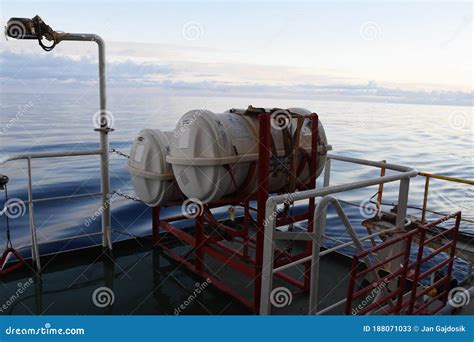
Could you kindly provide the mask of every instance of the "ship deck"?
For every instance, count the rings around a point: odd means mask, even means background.
[[[30,261],[22,270],[0,280],[0,303],[5,303],[0,309],[0,314],[82,315],[87,314],[148,315],[173,315],[177,314],[218,315],[254,314],[235,299],[210,284],[204,284],[205,280],[200,278],[172,259],[161,248],[152,248],[151,237],[123,240],[114,244],[113,257],[103,251],[100,246],[46,256],[42,256],[43,270],[40,276],[36,276]],[[351,258],[340,254],[331,254],[321,259],[320,286],[320,306],[324,307],[346,296],[348,276]],[[230,269],[212,260],[206,260],[208,270],[218,279],[225,279],[226,283],[243,295],[252,298],[253,285],[249,279]],[[274,287],[285,286],[293,293],[292,304],[280,308],[274,307],[273,314],[307,314],[308,295],[275,278]],[[112,305],[98,307],[92,300],[94,291],[101,287],[107,287],[113,290],[114,300]],[[302,269],[292,268],[293,276],[303,277]],[[173,249],[178,250],[185,247],[175,244]],[[342,314],[342,308],[331,313]],[[201,286],[202,290],[197,295],[195,290]]]
[[[248,315],[254,313],[237,300],[201,278],[167,255],[167,252],[158,247],[153,248],[151,236],[125,240],[114,243],[113,255],[104,252],[101,246],[90,247],[77,250],[42,256],[43,269],[40,276],[36,274],[30,260],[20,271],[0,279],[0,314],[35,315],[178,315]],[[350,256],[335,252],[324,256],[320,259],[318,311],[341,300],[346,298],[352,260]],[[229,267],[207,256],[205,260],[207,272],[216,279],[223,280],[236,293],[251,300],[253,299],[253,284],[251,280]],[[271,313],[278,315],[308,315],[309,293],[291,285],[275,276],[273,288],[283,287],[291,291],[291,303],[281,306],[273,304]],[[190,261],[193,257],[192,251],[167,235],[162,235],[162,241],[175,252],[186,255]],[[98,305],[93,299],[98,297],[93,294],[104,286],[113,290],[113,303],[109,305]],[[303,266],[296,266],[287,270],[288,274],[299,280],[303,280]],[[474,314],[474,303],[464,306],[460,314]],[[344,314],[344,304],[327,312],[326,314]],[[303,250],[304,246],[297,243],[293,246],[296,252]],[[193,230],[192,226],[184,230]]]

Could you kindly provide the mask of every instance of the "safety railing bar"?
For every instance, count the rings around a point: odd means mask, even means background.
[[[323,197],[328,195],[396,181],[400,181],[399,205],[400,203],[399,213],[397,213],[397,227],[401,227],[401,216],[405,220],[406,203],[408,192],[409,179],[418,175],[417,171],[409,167],[382,162],[373,161],[349,157],[339,156],[328,154],[326,158],[345,162],[377,167],[400,172],[399,174],[384,176],[361,181],[337,185],[329,187],[330,171],[325,172],[324,188],[322,188],[271,196],[267,199],[265,209],[265,216],[268,221],[264,228],[265,237],[264,241],[263,260],[266,268],[265,272],[262,272],[261,287],[260,314],[270,314],[270,308],[269,297],[272,286],[272,277],[274,273],[273,264],[274,254],[274,232],[276,224],[273,214],[278,204],[319,197]],[[317,292],[317,285],[310,292],[310,311],[317,311],[317,298],[315,305],[314,300],[313,292]],[[313,258],[318,258],[316,268],[318,267],[320,255],[319,247],[314,254],[310,258],[313,270]],[[313,219],[319,221],[319,225],[325,221],[325,212],[324,208],[321,213],[324,218],[316,217]],[[357,241],[360,245],[360,239],[356,236]],[[320,241],[320,235],[316,238]]]
[[[360,259],[358,254],[354,255],[352,262],[352,269],[350,275],[350,281],[349,283],[345,313],[349,313],[354,299],[361,296],[383,284],[387,284],[400,276],[402,279],[407,276],[407,272],[410,267],[409,262],[410,248],[412,239],[412,235],[404,234],[403,236],[407,241],[403,252],[404,258],[402,267],[377,280],[369,286],[365,287],[354,293],[354,286],[358,277],[357,268]],[[395,293],[398,294],[397,304],[395,306],[391,299],[386,305],[393,307],[392,311],[399,311],[401,307],[401,303],[403,299],[404,295],[402,290]],[[386,292],[386,296],[375,300],[379,307],[381,302],[385,302],[394,296],[388,297],[389,293],[383,285],[382,290]],[[399,290],[404,288],[403,281],[401,281]],[[372,310],[371,308],[364,312],[368,312]],[[369,263],[369,269],[372,267]],[[396,241],[395,244],[400,242]],[[390,239],[393,241],[396,239]],[[368,257],[362,257],[366,259]]]
[[[359,251],[363,251],[363,245],[358,235],[352,226],[338,199],[330,195],[327,195],[320,200],[316,207],[313,220],[314,222],[318,222],[316,231],[314,231],[315,239],[312,244],[311,266],[310,283],[312,286],[310,290],[309,313],[317,311],[318,300],[319,280],[320,247],[321,243],[321,237],[325,230],[325,226],[321,225],[322,214],[327,212],[327,208],[329,204],[335,207],[337,214],[350,237]],[[365,262],[368,267],[370,267],[372,263],[369,258],[365,258]],[[379,274],[375,271],[373,273],[374,279],[378,279],[381,281]],[[384,287],[382,291],[387,292]]]
[[[390,246],[395,243],[401,241],[405,239],[409,236],[415,235],[417,232],[417,230],[413,230],[408,232],[388,240],[374,247],[367,249],[362,252],[357,254],[357,258],[362,258],[368,255]]]
[[[457,212],[452,213],[429,223],[423,226],[425,228],[430,228],[434,226],[436,226],[442,223],[458,216],[461,215],[461,211],[457,211]]]
[[[452,227],[452,228],[447,229],[442,232],[437,234],[437,235],[431,237],[424,242],[425,246],[426,245],[437,239],[446,235],[450,233],[452,233],[455,228],[456,227]]]
[[[96,235],[100,235],[103,233],[99,232],[94,232],[96,233],[92,233],[77,235],[72,236],[59,239],[52,240],[40,241],[38,242],[38,246],[53,243],[67,241]],[[29,244],[22,245],[16,248],[19,250],[23,248],[31,247],[32,246],[31,242],[30,244]]]
[[[96,193],[91,193],[72,195],[68,195],[52,197],[48,197],[33,199],[32,203],[41,202],[52,201],[64,199],[70,199],[88,197],[97,196],[101,196],[102,194],[102,192],[94,192]]]
[[[274,269],[274,273],[279,272],[297,265],[300,264],[305,263],[311,260],[311,255],[306,257],[302,258]],[[320,257],[331,253],[343,248],[348,247],[354,247],[354,241],[349,241],[325,250],[320,252]],[[364,241],[378,236],[384,234],[385,234],[397,229],[396,226],[395,228],[391,228],[384,231],[377,232],[360,238],[360,241]]]
[[[312,240],[314,234],[306,232],[301,232],[281,231],[276,231],[274,235],[274,240],[281,240],[302,241],[308,241]]]
[[[398,174],[379,177],[366,180],[343,184],[325,187],[317,189],[307,190],[279,195],[270,196],[267,201],[272,207],[284,203],[312,198],[321,197],[332,194],[344,192],[367,187],[381,184],[382,183],[388,183],[402,180],[403,179],[414,177],[417,175],[417,171],[410,169],[411,170]],[[270,212],[266,217],[271,214]]]
[[[395,171],[404,172],[408,172],[414,169],[406,166],[404,166],[395,164],[387,163],[383,161],[375,161],[357,158],[351,157],[332,154],[327,153],[327,159],[337,160],[343,162],[345,162],[374,167],[387,169]]]
[[[445,276],[435,282],[429,286],[425,288],[419,293],[418,292],[415,296],[415,300],[416,300],[422,297],[435,288],[449,280],[448,276]],[[405,305],[409,304],[409,301],[403,304]]]
[[[421,262],[422,264],[431,259],[439,254],[443,252],[447,253],[449,253],[444,251],[448,249],[448,248],[452,248],[454,244],[454,241],[451,241],[442,246],[429,253],[427,256],[423,257],[422,261]]]
[[[419,279],[420,280],[424,278],[434,272],[442,268],[451,262],[451,259],[453,258],[448,258],[443,261],[435,266],[434,266],[420,274]]]
[[[458,178],[423,172],[418,172],[418,175],[425,177],[425,183],[423,197],[422,212],[421,221],[423,224],[426,223],[426,214],[428,210],[428,200],[430,181],[431,178],[446,181],[470,185],[474,185],[474,181],[465,179]],[[467,222],[473,223],[473,220],[463,219]]]
[[[345,243],[347,243],[343,241],[327,235],[325,234],[324,233],[322,237],[325,239],[331,240],[332,241],[337,242],[341,244]]]
[[[348,247],[355,247],[353,241],[349,241],[342,244],[325,250],[320,253],[320,257],[326,255],[343,248]],[[365,241],[371,239],[380,235],[389,233],[397,229],[396,227],[392,228],[391,228],[384,231],[380,231],[369,235],[363,236],[365,237],[360,238],[360,241]]]
[[[460,178],[446,176],[435,174],[424,172],[418,172],[419,175],[422,176],[426,177],[431,178],[448,181],[458,183],[466,184],[470,185],[474,185],[474,181]]]
[[[68,250],[63,250],[45,253],[41,255],[43,257],[55,255],[63,253],[69,253],[77,251],[79,251],[87,249],[94,247],[97,247],[102,245],[100,241],[99,243],[95,244],[85,245],[81,247],[71,248],[66,249]],[[28,258],[25,258],[25,260],[28,260]]]
[[[4,159],[0,161],[0,165],[4,164],[10,161],[19,160],[35,159],[44,158],[68,157],[82,156],[100,155],[102,150],[81,150],[79,151],[70,151],[48,152],[42,152],[26,154],[20,154],[11,156]]]

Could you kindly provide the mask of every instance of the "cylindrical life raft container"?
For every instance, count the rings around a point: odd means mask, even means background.
[[[257,171],[252,176],[252,163],[258,163],[258,115],[246,115],[246,110],[233,110],[223,113],[216,114],[208,110],[191,110],[183,116],[178,123],[170,142],[170,152],[166,159],[172,166],[173,172],[180,189],[189,198],[197,199],[205,203],[214,201],[237,192],[239,195],[257,192]],[[285,165],[285,144],[283,134],[284,129],[288,128],[291,137],[296,131],[298,119],[290,117],[289,112],[301,115],[303,122],[299,130],[299,146],[295,153],[296,172],[294,176],[299,184],[304,184],[308,182],[310,177],[308,157],[311,151],[311,125],[309,116],[311,112],[305,109],[291,108],[293,109],[273,111],[271,117],[272,123],[271,127],[272,149],[273,154],[269,187],[271,192],[288,192],[296,189],[288,189],[288,165]],[[328,148],[326,136],[321,122],[318,123],[319,139],[318,145],[319,159],[316,176],[320,175],[325,164],[326,152]],[[285,119],[288,124],[285,128]]]
[[[172,170],[171,165],[166,162],[166,156],[170,150],[170,142],[173,132],[163,132],[157,129],[143,129],[135,139],[132,147],[130,157],[127,166],[129,172],[132,180],[133,187],[138,197],[146,204],[150,206],[155,206],[165,202],[179,199],[183,197],[175,180]]]

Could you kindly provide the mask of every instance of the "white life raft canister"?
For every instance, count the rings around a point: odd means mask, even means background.
[[[133,144],[127,167],[131,177],[134,190],[139,198],[146,204],[150,206],[156,206],[167,201],[171,201],[181,199],[182,195],[176,183],[172,170],[171,165],[166,162],[166,155],[170,150],[170,138],[174,132],[163,132],[157,129],[145,129],[140,131]]]
[[[257,189],[257,170],[249,180],[249,171],[252,163],[258,162],[258,115],[242,115],[246,110],[234,110],[223,113],[216,114],[208,110],[191,110],[183,116],[178,123],[170,142],[170,152],[166,159],[172,166],[173,172],[180,189],[189,198],[198,199],[204,203],[208,203],[239,191],[239,195],[254,193]],[[302,128],[300,132],[300,148],[296,153],[296,166],[305,163],[304,154],[308,155],[311,150],[311,126],[309,117],[304,119]],[[271,192],[284,192],[288,178],[287,172],[276,163],[272,167],[269,186]],[[325,164],[326,152],[329,148],[322,123],[318,122],[319,138],[318,146],[319,158],[317,176],[321,174]],[[285,157],[285,149],[282,128],[272,122],[271,133],[277,156]],[[300,170],[296,177],[300,183],[304,184],[309,181],[309,164],[306,157],[306,164]],[[312,112],[304,109],[292,108],[288,111],[308,117]],[[289,117],[290,132],[296,131],[297,119]],[[283,110],[279,110],[279,115],[289,115]],[[272,115],[271,120],[279,120]]]

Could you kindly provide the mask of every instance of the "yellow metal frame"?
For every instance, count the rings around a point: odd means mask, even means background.
[[[418,175],[425,177],[425,182],[423,199],[422,214],[421,220],[423,224],[426,223],[426,216],[428,200],[428,196],[430,183],[431,178],[440,180],[469,185],[474,185],[474,181],[460,178],[446,176],[430,173],[422,172],[418,172]],[[377,196],[377,210],[381,211],[381,206],[383,194],[383,184],[380,183]],[[474,220],[467,219],[462,217],[461,220],[470,223],[474,223]],[[385,168],[381,168],[380,173],[381,177],[385,175]],[[386,160],[381,161],[386,163]]]
[[[431,177],[432,178],[452,182],[470,185],[474,185],[474,181],[454,177],[450,177],[436,174],[422,172],[418,172],[418,175],[425,177],[425,186],[423,200],[422,215],[421,219],[422,223],[426,223],[426,214],[428,198],[429,186]],[[474,223],[474,221],[462,217],[462,220],[467,222]]]

